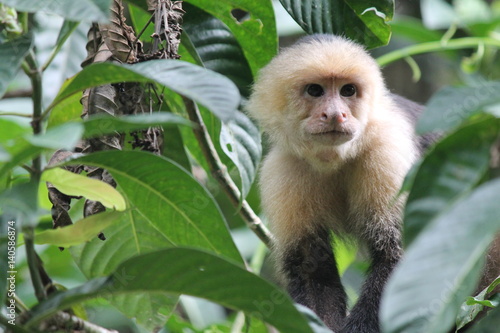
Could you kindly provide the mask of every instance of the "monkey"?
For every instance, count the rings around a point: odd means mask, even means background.
[[[270,149],[261,166],[259,183],[263,210],[268,219],[275,238],[273,248],[286,281],[288,292],[295,301],[312,309],[333,332],[379,333],[378,311],[383,288],[393,269],[402,256],[402,232],[401,228],[404,197],[398,194],[407,172],[434,138],[430,136],[417,137],[414,127],[422,106],[390,92],[386,86],[379,65],[362,46],[344,37],[318,34],[305,37],[292,46],[285,49],[259,72],[246,108],[250,116],[258,122],[269,140]],[[371,264],[358,301],[347,315],[346,294],[342,285],[331,244],[331,233],[340,239],[353,239],[365,246],[370,255]]]

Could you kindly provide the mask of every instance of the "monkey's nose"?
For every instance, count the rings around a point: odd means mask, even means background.
[[[347,119],[347,114],[344,112],[340,112],[336,117],[336,118],[337,123],[342,123],[346,121]]]
[[[347,114],[344,112],[333,112],[331,113],[327,112],[323,112],[321,115],[321,121],[325,122],[329,122],[333,121],[337,123],[342,123],[346,121],[347,119]]]

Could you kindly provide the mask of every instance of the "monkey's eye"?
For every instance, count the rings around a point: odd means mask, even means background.
[[[342,86],[340,90],[340,95],[344,97],[349,97],[353,96],[356,92],[356,86],[353,84],[347,84],[343,86]]]
[[[324,95],[324,90],[321,85],[317,84],[308,84],[306,87],[306,93],[313,97],[319,97],[323,95]]]

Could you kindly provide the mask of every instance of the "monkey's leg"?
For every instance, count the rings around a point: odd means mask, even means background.
[[[396,236],[391,239],[386,239],[383,245],[372,243],[370,250],[372,261],[369,274],[362,288],[360,296],[356,304],[349,315],[347,319],[345,327],[341,330],[341,333],[376,333],[380,332],[379,321],[379,311],[381,296],[385,285],[393,269],[399,260],[402,254],[401,242]],[[399,235],[399,231],[393,234]]]
[[[290,295],[296,302],[306,306],[313,310],[325,323],[329,327],[337,332],[343,325],[346,314],[346,294],[342,286],[335,259],[333,255],[328,231],[322,230],[317,233],[306,235],[294,246],[290,246],[284,254],[283,259],[283,270],[288,280],[288,290]]]

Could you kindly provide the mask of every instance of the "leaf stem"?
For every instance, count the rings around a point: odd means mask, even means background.
[[[190,99],[183,97],[184,102],[190,120],[198,125],[192,129],[201,149],[203,154],[209,166],[212,176],[215,178],[230,200],[234,207],[240,208],[240,199],[241,193],[227,171],[227,167],[222,163],[220,158],[209,135],[198,108],[196,104]],[[239,213],[247,225],[260,239],[268,247],[270,247],[273,239],[273,236],[257,215],[254,212],[246,200],[243,200]]]
[[[60,41],[58,37],[58,41],[55,47],[52,51],[49,57],[46,61],[42,66],[40,70],[44,72],[52,62],[68,38],[72,33],[78,26],[79,22],[72,22],[69,26],[69,28],[60,39]],[[63,27],[65,26],[66,22],[66,20],[63,25]]]
[[[383,67],[391,63],[404,58],[415,55],[425,53],[443,51],[470,48],[474,48],[481,44],[492,46],[500,48],[500,40],[489,37],[465,37],[444,41],[435,41],[413,45],[390,52],[377,58],[378,64]]]

